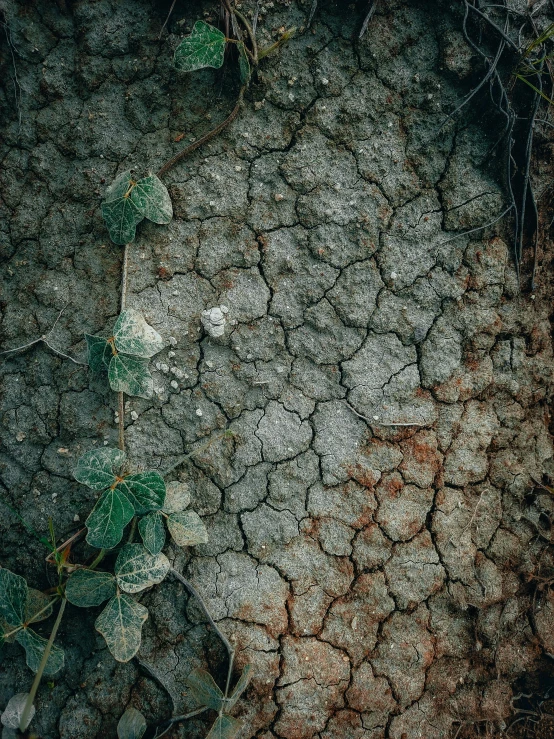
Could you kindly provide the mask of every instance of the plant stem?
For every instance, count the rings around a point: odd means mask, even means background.
[[[28,723],[30,714],[39,685],[51,651],[59,626],[61,622],[67,601],[63,597],[58,614],[44,652],[32,686],[27,699],[20,721],[20,731],[25,731]]]
[[[130,244],[126,244],[124,248],[122,271],[120,309],[121,313],[125,310],[126,304],[128,277],[128,261]],[[120,450],[125,451],[125,428],[124,424],[125,418],[125,410],[124,393],[119,391],[118,396],[118,426],[119,430],[118,441],[118,446]]]
[[[191,144],[168,160],[158,171],[157,176],[160,177],[164,174],[183,158],[215,137],[229,125],[237,116],[241,107],[246,86],[242,86],[237,101],[230,115],[221,123],[199,139]]]
[[[178,572],[172,567],[170,571],[175,578],[180,581],[193,597],[197,600],[201,607],[210,624],[226,648],[228,655],[228,666],[225,697],[226,699],[229,687],[234,663],[235,650],[223,632],[219,628],[215,622],[201,596],[191,583],[187,580]]]
[[[291,38],[296,31],[296,28],[292,28],[287,31],[274,43],[268,47],[259,51],[258,56],[258,60],[260,60],[271,53],[276,50],[287,41]]]
[[[94,570],[102,561],[105,557],[107,553],[105,549],[101,549],[96,557],[88,568],[89,569]]]

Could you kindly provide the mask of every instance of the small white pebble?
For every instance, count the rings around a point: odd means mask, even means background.
[[[203,415],[203,411],[199,408],[197,408],[196,411],[195,410],[197,416],[200,417]]]
[[[131,411],[131,419],[134,421],[136,421],[138,418],[139,417],[137,412],[135,411]]]
[[[175,352],[171,351],[169,351],[168,354],[168,358],[172,358],[175,357]]]
[[[169,342],[171,346],[175,346],[177,345],[177,341],[175,337],[171,336],[168,339]]]
[[[73,518],[73,521],[76,522],[80,521],[80,517],[79,514],[75,514]]]
[[[276,193],[274,196],[274,200],[277,202],[279,202],[283,200],[284,199],[284,195],[280,193]]]
[[[378,415],[374,415],[373,418],[373,420],[379,420],[379,416]]]
[[[326,78],[322,78],[322,80],[321,81],[324,86],[327,86],[329,84],[329,80]]]
[[[236,165],[235,167],[235,171],[239,172],[243,169],[242,168],[240,165]]]
[[[170,384],[173,389],[178,389],[179,387],[178,381],[172,380]]]
[[[390,274],[390,278],[393,280],[395,280],[397,277],[397,273],[395,272],[391,272]]]

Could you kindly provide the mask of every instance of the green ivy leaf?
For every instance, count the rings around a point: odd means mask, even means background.
[[[0,614],[9,626],[18,626],[23,624],[25,619],[25,613],[28,591],[28,587],[24,578],[4,568],[0,568]]]
[[[163,507],[163,511],[168,514],[180,512],[187,508],[190,503],[191,499],[189,488],[187,484],[176,481],[174,481],[167,484],[165,501]]]
[[[152,328],[145,320],[143,316],[139,311],[132,309],[125,309],[119,316],[114,327],[114,333],[115,345],[118,352],[143,358],[150,358],[163,349],[164,343],[162,338],[159,333]]]
[[[175,65],[180,71],[189,72],[208,67],[219,68],[223,65],[226,42],[225,34],[203,21],[197,21],[190,35],[184,38],[175,51],[174,58]]]
[[[108,489],[101,497],[89,515],[85,523],[88,529],[86,540],[92,546],[98,549],[110,549],[118,545],[123,535],[124,528],[134,516],[134,507],[123,491],[116,489]]]
[[[168,224],[171,220],[173,216],[173,212],[171,200],[167,189],[156,175],[152,174],[139,180],[133,188],[130,197],[142,215],[152,222],[159,224]]]
[[[116,582],[114,576],[110,573],[84,569],[78,569],[69,578],[67,582],[65,593],[67,600],[74,605],[81,607],[92,607],[97,606],[115,595],[116,591]]]
[[[226,710],[230,711],[235,705],[242,694],[247,688],[252,676],[252,664],[246,664],[243,669],[240,677],[232,693],[231,697],[226,700]]]
[[[27,624],[39,622],[48,618],[52,614],[55,598],[51,598],[40,591],[29,587],[25,610],[25,621]]]
[[[165,528],[162,517],[159,511],[155,511],[141,518],[138,525],[139,531],[145,547],[152,555],[156,555],[162,550],[165,543]]]
[[[142,358],[118,354],[117,356],[113,356],[110,363],[108,373],[108,377],[111,389],[116,392],[123,392],[128,395],[146,398],[151,398],[153,393],[153,381],[148,368],[148,360]]]
[[[131,171],[127,170],[117,176],[113,182],[109,186],[106,191],[106,194],[104,202],[112,202],[124,196],[135,184],[132,178]]]
[[[170,515],[167,521],[167,525],[171,535],[175,542],[180,546],[193,546],[199,544],[208,542],[208,533],[204,523],[195,511],[186,511]]]
[[[115,573],[119,587],[125,592],[134,594],[163,581],[170,569],[170,562],[162,552],[155,555],[150,554],[142,544],[132,543],[124,546],[119,553],[115,566]]]
[[[37,672],[48,641],[37,634],[30,628],[25,628],[17,633],[16,640],[24,647],[26,654],[26,661],[27,665],[33,672]],[[49,676],[54,675],[60,671],[64,664],[64,652],[60,647],[53,645],[46,663],[44,675]]]
[[[140,515],[153,510],[158,510],[162,508],[164,504],[166,490],[164,481],[161,475],[155,471],[149,471],[126,476],[118,485],[117,489],[121,489],[129,500],[133,503],[136,513]]]
[[[114,201],[102,203],[102,215],[111,238],[113,242],[119,245],[124,245],[135,240],[136,227],[144,218],[128,193]]]
[[[101,337],[89,335],[85,333],[84,335],[87,343],[87,358],[88,364],[93,372],[107,371],[109,366],[110,361],[113,354],[111,344],[105,339]]]
[[[185,681],[196,701],[201,705],[219,711],[224,702],[224,694],[216,683],[212,676],[205,670],[201,668],[195,668],[188,676]]]
[[[110,448],[98,448],[90,451],[86,453],[78,460],[76,468],[73,474],[76,480],[94,490],[102,490],[114,484],[117,478],[113,472],[113,467],[119,467],[123,462],[125,458],[125,454],[122,450]]]
[[[240,80],[242,85],[247,85],[250,79],[251,73],[250,65],[248,57],[244,43],[240,42],[238,45],[239,60],[238,58],[239,66],[239,72]]]
[[[141,739],[145,732],[147,727],[146,721],[142,713],[133,707],[129,707],[125,712],[119,721],[117,727],[117,731],[118,739]]]
[[[109,602],[95,622],[95,627],[103,636],[111,653],[116,660],[122,662],[127,662],[135,656],[140,647],[142,626],[148,617],[148,610],[143,606],[124,593],[117,593]]]
[[[239,731],[242,727],[242,722],[228,715],[220,715],[216,720],[212,726],[210,731],[206,738],[207,739],[235,739]]]

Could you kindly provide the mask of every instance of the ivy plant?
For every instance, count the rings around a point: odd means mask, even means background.
[[[57,568],[57,585],[44,593],[29,587],[23,577],[0,567],[0,644],[17,641],[25,651],[27,665],[36,675],[29,693],[17,693],[10,700],[0,719],[6,728],[26,730],[35,713],[34,700],[42,675],[56,675],[64,665],[64,651],[54,643],[67,603],[84,608],[104,607],[94,622],[115,659],[125,663],[134,657],[140,648],[142,626],[148,617],[148,610],[139,600],[143,593],[172,574],[196,599],[228,652],[227,686],[223,692],[208,671],[193,669],[186,680],[192,697],[199,705],[188,715],[171,717],[156,729],[155,738],[163,736],[174,723],[211,710],[217,714],[206,739],[234,739],[243,724],[229,714],[251,680],[251,667],[247,664],[230,694],[235,649],[213,619],[199,593],[180,573],[173,569],[163,551],[168,533],[178,547],[194,546],[208,541],[208,533],[200,516],[190,508],[189,488],[175,481],[167,484],[157,470],[130,472],[125,468],[124,394],[148,398],[153,395],[153,381],[149,371],[149,359],[164,348],[163,338],[148,324],[140,312],[125,307],[128,246],[135,238],[137,225],[145,219],[157,224],[168,224],[174,215],[170,196],[160,177],[181,159],[219,134],[236,118],[259,61],[286,41],[295,29],[286,31],[277,42],[259,51],[253,27],[231,0],[221,0],[223,13],[233,37],[199,19],[174,52],[175,69],[187,73],[206,68],[221,69],[230,46],[234,46],[240,89],[236,104],[225,120],[164,163],[157,174],[150,172],[137,179],[130,169],[119,174],[108,188],[100,209],[111,240],[125,247],[122,272],[121,311],[109,338],[85,334],[89,368],[96,373],[106,373],[110,389],[118,394],[119,420],[119,448],[98,448],[85,453],[78,461],[74,473],[76,480],[99,493],[99,498],[86,520],[85,527],[59,546],[51,526],[51,541],[37,535],[24,521],[26,526],[50,551],[47,561]],[[146,731],[146,721],[139,711],[128,707],[117,726],[118,739],[140,739]],[[83,535],[96,553],[81,563],[70,562],[70,548]],[[57,614],[48,640],[30,626],[52,616],[57,605]],[[63,358],[82,363],[53,348],[44,337],[11,351],[24,350],[42,341]],[[114,566],[99,569],[108,562]]]
[[[116,392],[123,392],[129,395],[150,398],[153,393],[153,381],[148,366],[150,358],[163,349],[164,343],[162,337],[145,320],[141,313],[133,309],[126,309],[121,312],[115,324],[112,336],[106,338],[85,334],[88,352],[88,364],[93,372],[107,372],[110,388]]]

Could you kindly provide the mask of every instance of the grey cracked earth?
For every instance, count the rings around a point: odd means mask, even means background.
[[[440,739],[467,721],[507,722],[516,678],[539,669],[544,652],[553,653],[554,601],[527,586],[538,565],[554,566],[543,519],[552,513],[552,497],[527,494],[552,466],[553,448],[545,419],[552,386],[552,354],[548,303],[519,297],[507,239],[460,235],[502,212],[505,198],[499,163],[487,156],[495,133],[463,117],[438,130],[470,85],[474,61],[460,34],[459,3],[392,2],[376,14],[361,44],[351,42],[363,5],[322,4],[311,27],[263,64],[238,119],[225,134],[173,168],[165,178],[176,214],[170,226],[141,225],[131,251],[128,305],[141,310],[168,345],[153,361],[155,399],[128,401],[126,441],[135,465],[168,469],[186,452],[196,452],[168,476],[189,483],[195,509],[205,518],[211,541],[188,552],[168,547],[169,559],[200,589],[216,620],[238,647],[237,665],[254,664],[254,680],[234,712],[246,722],[240,739]],[[108,332],[118,311],[122,250],[110,243],[101,219],[100,197],[117,172],[133,167],[158,169],[168,157],[230,112],[235,91],[231,72],[182,75],[171,67],[172,50],[197,18],[215,19],[211,3],[177,3],[168,30],[158,41],[169,1],[3,2],[13,50],[2,39],[1,246],[4,268],[2,319],[5,349],[23,344],[45,333],[67,305],[49,340],[56,348],[84,360],[83,333]],[[183,683],[191,668],[207,664],[221,676],[225,667],[223,650],[177,582],[168,581],[141,598],[150,610],[138,663],[116,664],[92,624],[97,614],[70,608],[58,638],[68,654],[65,673],[39,690],[34,730],[44,739],[112,737],[125,706],[135,705],[153,722],[194,707]],[[88,448],[117,444],[114,396],[85,369],[39,346],[2,358],[2,496],[41,534],[50,516],[60,537],[74,533],[94,503],[94,494],[71,478],[76,459]],[[43,550],[5,508],[0,519],[2,564],[27,577],[33,586],[48,587]],[[311,2],[262,2],[260,38],[274,41],[281,27],[304,26]],[[6,645],[1,658],[0,707],[32,681],[17,645]],[[224,336],[211,338],[202,327],[202,310],[228,307]],[[171,737],[204,738],[207,724],[199,719],[174,727]]]

